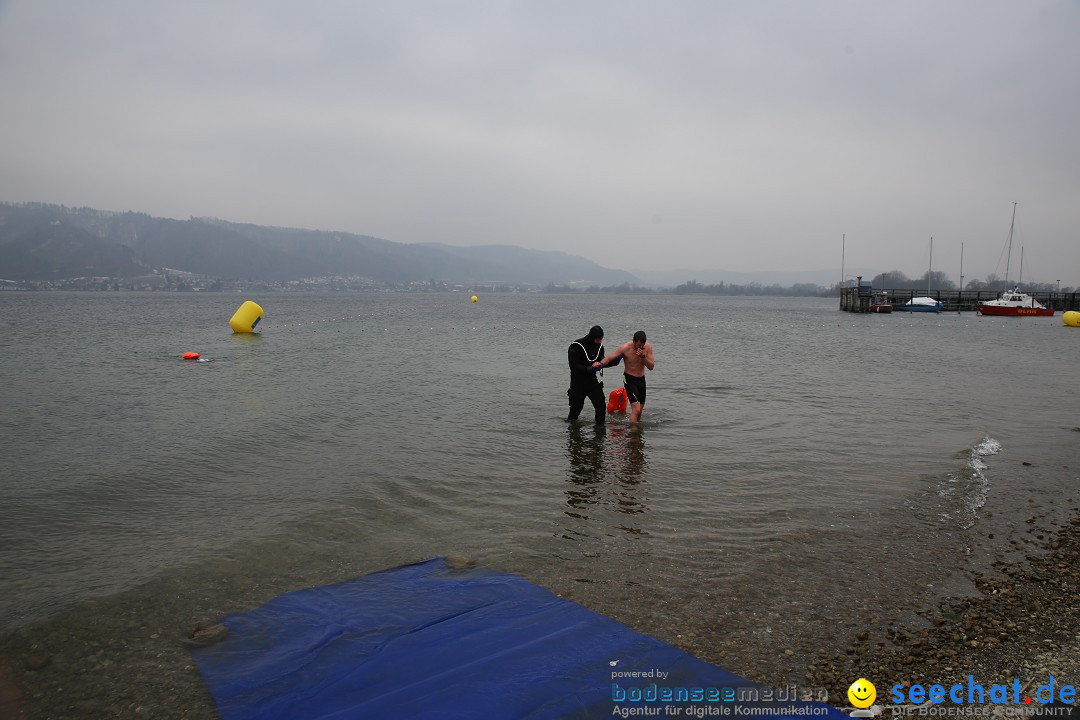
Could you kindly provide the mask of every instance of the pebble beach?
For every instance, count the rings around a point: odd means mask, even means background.
[[[1058,687],[1076,684],[1080,676],[1080,513],[1059,529],[1031,528],[1032,536],[1044,538],[1027,546],[1020,560],[995,559],[991,567],[972,575],[973,593],[938,598],[934,605],[915,609],[919,622],[897,622],[863,630],[819,656],[794,652],[801,639],[737,651],[704,631],[664,639],[699,657],[774,688],[826,689],[831,704],[844,708],[848,685],[862,676],[876,684],[879,706],[888,703],[890,687],[965,682],[969,674],[982,684],[1021,682],[1025,698],[1053,677]],[[278,576],[268,586],[255,569],[249,577],[222,565],[218,580],[190,587],[179,578],[160,578],[152,592],[138,591],[103,602],[89,602],[64,617],[8,635],[0,643],[0,717],[4,720],[38,720],[66,718],[150,718],[208,720],[219,717],[188,651],[191,642],[212,641],[205,630],[224,614],[248,609],[290,589],[290,576]],[[1050,709],[1022,702],[987,706],[986,714],[1000,716],[1046,712]],[[886,706],[885,717],[932,715],[935,707],[906,705],[902,713]],[[1053,708],[1055,716],[1068,715],[1074,708]],[[340,568],[341,580],[353,576],[348,567]]]
[[[1043,710],[1040,704],[1023,702],[1041,686],[1055,682],[1057,688],[1080,683],[1080,592],[1080,515],[1046,541],[1045,549],[1018,564],[997,560],[990,571],[978,573],[974,579],[977,594],[944,598],[936,608],[925,613],[927,623],[921,627],[891,627],[861,634],[844,653],[809,664],[802,680],[812,687],[826,687],[838,705],[846,705],[846,688],[856,679],[864,676],[877,684],[878,703],[888,702],[889,688],[898,683],[905,691],[915,684],[949,686],[957,682],[967,686],[968,675],[987,689],[993,684],[1021,683],[1020,703],[986,704],[992,715],[1024,714]],[[916,716],[932,713],[932,703],[905,704],[905,714]],[[1072,716],[1073,707],[1052,714]]]

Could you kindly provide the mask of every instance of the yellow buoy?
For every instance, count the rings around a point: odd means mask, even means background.
[[[252,301],[245,301],[238,309],[229,321],[229,325],[235,333],[251,333],[260,320],[263,316],[263,309],[256,303]]]
[[[1080,312],[1074,311],[1068,311],[1063,313],[1062,318],[1063,321],[1066,326],[1076,327],[1080,327]]]
[[[474,303],[478,302],[478,298],[475,294],[471,297],[471,301]]]

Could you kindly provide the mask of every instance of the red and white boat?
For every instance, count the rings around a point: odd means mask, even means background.
[[[1012,291],[1005,291],[998,299],[976,303],[976,309],[980,314],[994,316],[1054,316],[1054,310],[1047,308],[1029,295],[1020,291],[1018,284]],[[1008,239],[1008,256],[1006,268],[1006,283],[1008,278],[1017,203],[1014,204]],[[1023,267],[1023,252],[1021,252],[1021,278]]]
[[[875,313],[891,313],[893,310],[893,306],[889,300],[888,295],[886,291],[881,291],[872,295],[870,307],[870,312]]]
[[[977,303],[977,310],[981,315],[1000,316],[1053,316],[1055,311],[1047,308],[1032,297],[1016,288],[1012,291],[1004,292],[998,299]]]

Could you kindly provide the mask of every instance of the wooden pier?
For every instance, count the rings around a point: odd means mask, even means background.
[[[869,313],[875,297],[880,298],[882,292],[887,294],[889,304],[893,306],[894,312],[903,312],[899,307],[914,297],[931,297],[944,303],[943,312],[976,312],[976,303],[996,299],[1001,295],[1001,291],[932,291],[903,289],[881,290],[872,290],[869,285],[864,285],[841,288],[840,301],[840,310],[858,313]],[[1025,291],[1026,293],[1045,306],[1059,312],[1071,310],[1080,310],[1080,293]]]

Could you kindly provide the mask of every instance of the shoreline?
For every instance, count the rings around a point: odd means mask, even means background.
[[[800,683],[827,689],[834,706],[847,707],[847,687],[858,678],[868,678],[877,688],[876,704],[883,707],[885,718],[933,714],[930,703],[905,703],[903,712],[894,712],[891,689],[897,687],[905,699],[912,684],[921,686],[962,684],[967,688],[968,676],[988,690],[994,684],[1008,684],[1012,700],[1015,679],[1021,686],[1020,702],[991,703],[988,698],[981,705],[990,707],[995,715],[1025,713],[1040,709],[1023,701],[1052,678],[1058,692],[1063,685],[1080,687],[1080,548],[1080,513],[1044,541],[1043,552],[1010,562],[999,557],[988,572],[974,572],[975,595],[943,597],[935,610],[926,613],[927,626],[919,628],[895,626],[858,634],[856,644],[843,653],[810,661]],[[942,715],[962,707],[947,701],[936,706]],[[1080,716],[1075,706],[1054,714]]]
[[[1080,513],[1074,507],[1072,519],[1032,545],[1022,557],[1011,561],[999,556],[986,571],[972,573],[973,594],[940,597],[929,607],[913,609],[925,622],[891,622],[859,632],[844,651],[798,658],[776,644],[770,657],[754,657],[747,667],[721,660],[716,664],[770,688],[826,689],[832,706],[847,708],[847,687],[859,677],[874,682],[884,717],[911,717],[966,709],[952,704],[891,707],[892,688],[920,685],[967,683],[969,675],[985,688],[1018,681],[1026,698],[1053,676],[1056,687],[1080,684]],[[190,608],[197,607],[210,618],[248,609],[289,589],[290,577],[277,577],[272,586],[259,584],[257,569],[245,584],[223,573],[217,585],[180,592],[175,578],[158,579],[158,593],[129,592],[113,603],[88,602],[65,616],[0,637],[0,720],[136,717],[211,720],[220,717],[183,640],[191,632]],[[705,660],[717,654],[717,645],[701,636],[672,644]],[[990,715],[1031,714],[1048,708],[1012,703],[983,705]],[[171,596],[176,599],[165,607],[148,599]],[[1077,708],[1064,708],[1055,715],[1066,716]],[[342,580],[356,575],[341,567]]]

